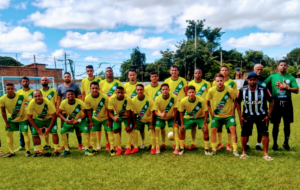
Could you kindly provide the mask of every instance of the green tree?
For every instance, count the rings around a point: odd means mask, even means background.
[[[289,65],[294,65],[296,63],[298,66],[300,63],[300,48],[296,48],[294,49],[289,53],[288,53],[286,57],[285,57],[288,62]]]
[[[22,64],[18,61],[11,57],[4,56],[0,56],[0,65],[9,66],[21,66],[24,64]]]
[[[254,65],[254,64],[259,63],[261,63],[264,67],[266,64],[264,59],[264,55],[262,51],[259,51],[249,50],[245,52],[245,54],[244,58],[246,63],[245,66],[247,70],[252,70]]]

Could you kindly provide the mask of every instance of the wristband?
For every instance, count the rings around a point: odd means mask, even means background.
[[[290,87],[290,85],[288,88],[289,91]]]
[[[76,120],[80,123],[82,120],[80,119]]]

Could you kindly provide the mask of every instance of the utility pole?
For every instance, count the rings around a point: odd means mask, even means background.
[[[34,63],[36,63],[36,60],[35,55],[33,55],[34,59]]]
[[[55,73],[56,77],[54,82],[56,85],[56,89],[58,89],[58,87],[57,83],[58,83],[57,71],[56,68],[57,70],[56,64],[56,60],[54,56],[55,71]],[[55,82],[56,80],[56,84]]]
[[[196,58],[197,60],[196,55],[196,43],[197,39],[196,32],[196,23],[197,23],[195,20],[195,63],[194,68],[196,71]]]
[[[67,72],[67,68],[66,59],[66,52],[64,56],[65,64],[65,72]]]
[[[18,62],[17,52],[16,54],[16,59]]]
[[[220,49],[220,61],[222,67],[222,49]]]

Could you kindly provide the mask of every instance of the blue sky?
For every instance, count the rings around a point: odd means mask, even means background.
[[[176,50],[175,43],[186,38],[184,34],[187,19],[206,19],[206,26],[221,27],[225,33],[221,40],[222,48],[226,50],[235,48],[242,53],[249,49],[260,50],[272,58],[280,59],[293,49],[299,47],[300,19],[300,3],[296,0],[263,0],[250,1],[244,0],[210,1],[201,0],[196,2],[191,0],[182,1],[178,0],[151,0],[147,1],[133,0],[116,1],[108,0],[80,0],[76,1],[70,0],[39,0],[33,1],[11,0],[0,0],[0,55],[16,57],[24,64],[32,63],[34,54],[38,63],[47,63],[52,68],[54,63],[54,57],[61,60],[65,51],[68,57],[75,61],[77,74],[84,72],[84,68],[88,64],[96,65],[101,62],[108,62],[98,72],[109,65],[115,65],[114,70],[118,75],[121,62],[129,58],[131,49],[138,46],[146,55],[148,64],[160,58],[159,51],[167,49]],[[58,67],[62,67],[64,63],[57,61]]]

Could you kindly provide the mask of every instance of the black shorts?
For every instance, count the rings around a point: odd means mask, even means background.
[[[292,123],[293,121],[293,109],[292,100],[290,99],[286,99],[284,100],[275,100],[274,103],[274,107],[272,112],[271,123],[275,124],[279,124],[281,120],[282,116],[283,117],[284,123]]]
[[[243,124],[241,134],[242,137],[248,136],[252,136],[253,124],[256,124],[257,128],[258,134],[262,136],[269,136],[268,130],[268,126],[266,125],[266,121],[261,121],[267,116],[265,115],[263,116],[245,116],[244,119],[248,122],[243,122]]]
[[[177,109],[177,116],[176,120],[179,126],[181,125],[180,114],[180,113]]]

